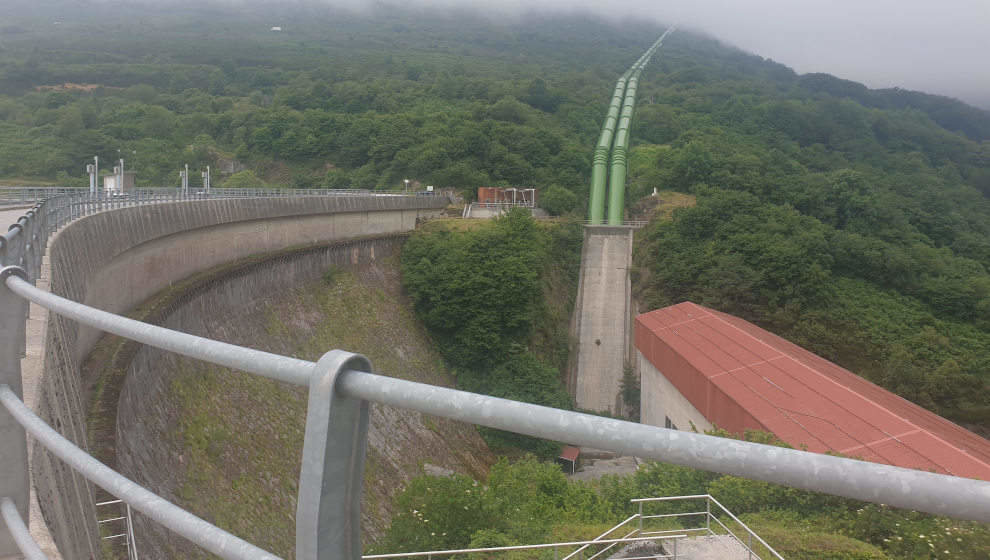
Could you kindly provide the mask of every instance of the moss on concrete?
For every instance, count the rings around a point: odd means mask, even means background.
[[[300,459],[305,422],[306,391],[255,376],[184,359],[168,390],[179,420],[172,436],[185,470],[178,493],[181,504],[209,520],[277,554],[291,558],[294,547],[294,520]],[[450,385],[450,376],[402,296],[393,260],[377,265],[333,270],[331,282],[325,277],[266,299],[249,317],[257,329],[258,347],[311,360],[336,347],[368,355],[378,373],[435,384]],[[363,526],[368,543],[381,536],[391,517],[392,498],[409,477],[420,474],[424,462],[481,477],[494,459],[472,427],[409,411],[374,406],[366,467]]]

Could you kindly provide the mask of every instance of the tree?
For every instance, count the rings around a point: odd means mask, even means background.
[[[244,170],[233,174],[225,180],[223,184],[224,188],[244,188],[251,189],[264,188],[268,185],[258,177],[252,170]]]
[[[456,235],[441,232],[417,234],[407,243],[402,255],[403,278],[418,314],[427,326],[442,339],[441,350],[449,361],[457,367],[485,370],[491,367],[494,357],[503,355],[511,343],[524,341],[531,331],[536,301],[541,292],[539,281],[541,265],[546,257],[546,240],[526,211],[516,210],[497,220],[491,227]]]
[[[569,212],[576,208],[578,203],[577,197],[573,192],[558,185],[551,185],[540,197],[538,205],[552,215],[561,215]]]

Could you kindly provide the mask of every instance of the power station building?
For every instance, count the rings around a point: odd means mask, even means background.
[[[717,427],[736,433],[752,430],[768,431],[793,447],[815,452],[832,452],[869,461],[990,481],[990,441],[985,439],[878,386],[833,363],[744,320],[687,301],[640,315],[635,320],[634,339],[641,380],[641,422],[675,429],[704,431]]]

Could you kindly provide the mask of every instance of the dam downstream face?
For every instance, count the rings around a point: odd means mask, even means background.
[[[130,359],[116,417],[116,460],[123,473],[170,500],[276,554],[291,557],[294,546],[294,519],[306,400],[305,390],[143,347]],[[377,372],[445,386],[452,381],[402,296],[396,259],[404,237],[340,243],[331,248],[302,255],[285,256],[204,282],[169,304],[162,323],[169,328],[315,361],[326,351],[339,347],[368,355]],[[372,405],[362,518],[363,530],[369,544],[381,536],[390,519],[393,498],[409,478],[436,467],[476,476],[483,475],[494,459],[474,428],[413,412]],[[163,558],[198,557],[202,552],[153,523],[139,518],[135,523],[140,547]]]
[[[441,197],[301,196],[284,198],[215,198],[132,206],[98,212],[66,224],[48,241],[49,291],[55,295],[113,313],[129,313],[160,291],[178,286],[191,276],[270,251],[287,251],[332,245],[333,251],[311,263],[317,268],[333,262],[331,253],[343,263],[352,261],[341,256],[338,243],[361,243],[365,236],[395,236],[413,230],[419,220],[438,215],[447,202]],[[81,367],[101,333],[61,315],[49,314],[40,353],[43,362],[36,411],[42,419],[79,447],[90,448]],[[34,460],[32,476],[40,507],[57,547],[68,558],[87,558],[102,547],[98,528],[95,488],[36,441],[31,450]],[[311,270],[295,259],[296,267],[285,267],[266,284],[282,289]],[[241,308],[253,294],[234,302]],[[215,242],[205,245],[200,242],[204,234]],[[112,434],[116,420],[111,418],[109,428]],[[116,399],[109,408],[116,414]]]

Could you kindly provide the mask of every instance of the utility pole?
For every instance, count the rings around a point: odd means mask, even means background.
[[[91,197],[95,195],[98,188],[98,160],[95,155],[93,160],[97,160],[97,162],[93,164],[86,164],[86,170],[89,175],[89,187],[90,185],[89,193]]]
[[[124,162],[123,158],[119,158],[119,178],[116,187],[116,191],[119,193],[124,191]]]
[[[206,171],[202,172],[203,184],[204,190],[207,195],[210,191],[210,166],[207,166]]]

